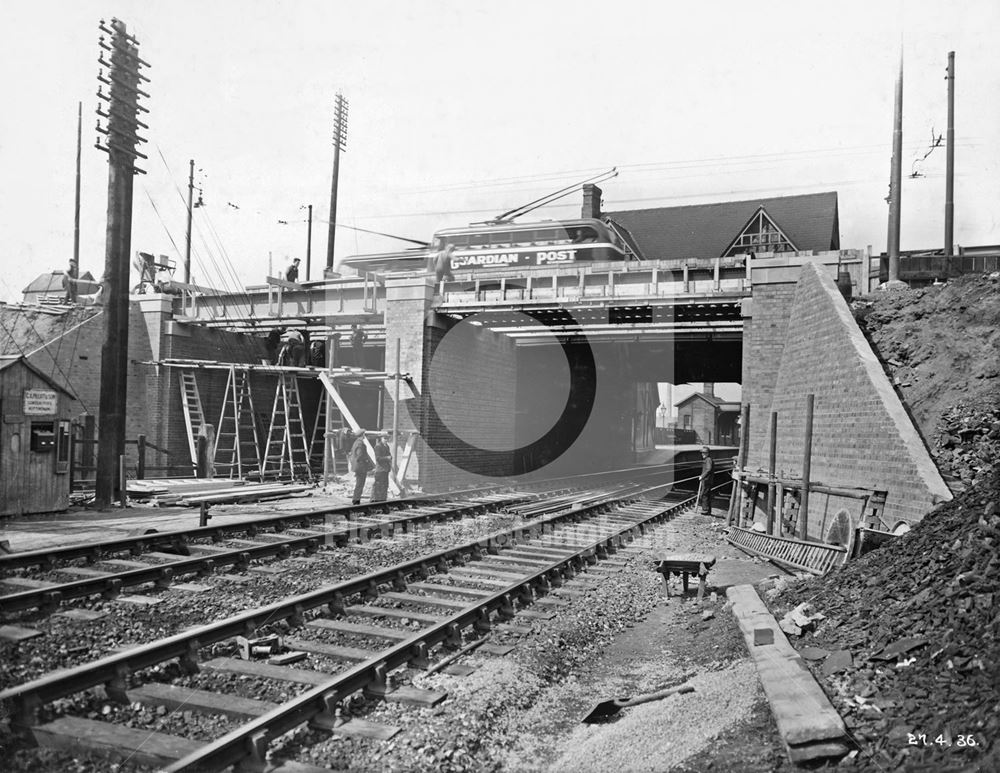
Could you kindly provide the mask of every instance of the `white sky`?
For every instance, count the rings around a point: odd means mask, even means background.
[[[8,76],[0,119],[0,299],[13,300],[39,272],[63,268],[72,253],[76,103],[84,101],[81,270],[103,273],[108,157],[94,148],[99,19],[111,12],[126,22],[151,66],[144,169],[136,184],[132,249],[183,256],[188,159],[195,158],[207,208],[195,210],[194,279],[220,288],[263,281],[271,252],[276,272],[306,249],[305,203],[314,204],[313,278],[325,262],[334,94],[340,89],[351,102],[347,152],[342,156],[338,219],[349,225],[425,239],[437,228],[487,218],[614,165],[621,175],[603,185],[607,210],[838,190],[842,246],[884,250],[894,82],[901,38],[906,49],[904,176],[929,147],[931,131],[946,131],[946,52],[957,51],[956,241],[960,244],[1000,244],[997,215],[1000,198],[1000,79],[995,42],[1000,6],[996,1],[701,3],[564,1],[296,2],[270,0],[41,2],[0,4],[0,49]],[[924,176],[904,181],[902,248],[937,247],[943,241],[944,147],[916,166]],[[402,243],[340,229],[336,256],[398,248]],[[551,217],[579,212],[580,196],[575,193],[563,206],[534,214]]]

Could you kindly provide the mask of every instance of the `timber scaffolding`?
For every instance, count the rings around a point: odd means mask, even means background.
[[[386,383],[406,384],[412,397],[417,394],[409,373],[390,373],[349,366],[322,367],[220,362],[212,360],[165,359],[143,363],[178,370],[187,441],[193,467],[203,476],[223,475],[233,478],[322,480],[325,484],[347,470],[348,447],[337,448],[347,429],[356,434],[363,427],[341,393],[342,386],[375,386],[379,389],[377,426],[365,428],[379,431],[383,420],[384,392]],[[207,422],[196,377],[199,372],[227,372],[227,379],[218,423],[213,426]],[[252,373],[276,379],[269,422],[266,427],[258,425],[249,378]],[[398,496],[403,490],[401,483],[411,460],[415,443],[410,431],[392,439],[394,447],[406,433],[405,450],[389,478],[390,491]],[[298,383],[300,379],[317,380],[322,388],[315,409],[307,415],[313,416],[311,429],[307,424]],[[369,438],[364,439],[368,452],[374,459],[374,449]]]
[[[806,424],[803,475],[797,478],[776,473],[777,413],[772,412],[768,470],[747,468],[750,420],[749,405],[744,404],[741,411],[741,443],[732,474],[734,480],[727,518],[727,541],[748,554],[764,558],[789,572],[802,571],[821,576],[902,533],[882,520],[888,491],[870,488],[828,485],[811,478],[813,394],[806,395]],[[817,531],[824,541],[809,541],[809,512],[810,494],[819,494],[840,502],[847,500],[856,502],[854,513],[846,506],[840,506],[828,522],[826,513]],[[761,513],[765,523],[758,522]]]

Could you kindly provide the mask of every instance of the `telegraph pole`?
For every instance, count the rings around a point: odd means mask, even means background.
[[[889,219],[887,246],[889,267],[888,272],[888,282],[899,281],[899,267],[901,202],[902,138],[903,74],[903,56],[901,51],[898,77],[896,81],[892,162],[890,184]]]
[[[192,226],[193,200],[194,178],[193,180],[194,168],[194,160],[189,160],[189,183],[187,209],[187,221],[186,244],[184,268],[184,283],[190,283],[191,244]]]
[[[78,279],[79,271],[80,216],[81,190],[81,166],[82,144],[82,102],[78,102],[78,122],[75,191],[75,211],[74,234],[74,244],[73,255],[75,267],[71,272],[70,279]]]
[[[308,212],[307,248],[305,280],[309,281],[310,277],[311,263],[312,222],[313,216],[313,205],[306,205]]]
[[[136,133],[149,127],[138,119],[138,113],[149,111],[138,104],[138,98],[150,96],[139,88],[140,82],[149,80],[138,71],[149,64],[138,57],[138,41],[128,34],[124,22],[113,18],[109,29],[102,20],[98,28],[111,39],[99,38],[101,50],[98,97],[109,103],[106,109],[98,103],[98,133],[105,135],[104,145],[98,135],[96,147],[109,155],[108,211],[106,235],[106,257],[103,281],[105,302],[104,326],[105,340],[102,347],[100,416],[95,501],[100,508],[111,504],[117,477],[119,490],[124,493],[125,483],[119,476],[119,461],[125,450],[126,375],[128,360],[129,275],[131,239],[133,178],[144,171],[135,167],[135,158],[148,158],[136,149],[136,144],[147,141]],[[103,85],[109,86],[109,93],[103,93]],[[104,52],[110,53],[110,62],[106,60]]]
[[[946,256],[952,256],[954,248],[953,228],[954,212],[954,111],[955,59],[955,51],[948,53],[948,65],[946,79],[948,83],[948,115],[946,149],[946,187],[944,248]]]
[[[337,194],[339,171],[339,158],[341,150],[346,151],[348,102],[339,91],[335,101],[335,122],[333,135],[334,151],[328,237],[326,269],[332,271],[334,263],[334,251],[337,204]]]

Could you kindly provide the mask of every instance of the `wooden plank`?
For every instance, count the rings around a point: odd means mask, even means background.
[[[92,622],[103,618],[108,615],[108,611],[100,611],[87,609],[73,608],[60,610],[53,617],[58,617],[75,622]]]
[[[460,586],[446,585],[442,583],[424,582],[417,581],[406,584],[408,588],[426,591],[430,593],[445,593],[472,598],[483,598],[494,594],[490,591]]]
[[[360,648],[335,645],[322,642],[300,639],[284,639],[285,645],[296,650],[322,655],[339,660],[354,661],[366,661],[376,656],[379,652]]]
[[[219,714],[242,719],[251,719],[263,715],[275,708],[279,704],[233,695],[206,691],[154,682],[126,691],[129,701],[151,706],[164,706],[172,710],[188,710]]]
[[[447,697],[447,693],[436,691],[426,690],[409,686],[402,686],[387,693],[383,696],[386,701],[425,707],[431,707],[436,705],[442,701]]]
[[[475,672],[477,668],[473,666],[460,664],[452,664],[441,670],[444,673],[457,676],[467,676]]]
[[[555,612],[546,612],[528,609],[524,609],[517,612],[517,616],[521,618],[536,619],[549,620],[555,617]]]
[[[82,748],[104,753],[115,758],[127,758],[133,762],[156,767],[165,766],[198,750],[204,744],[176,736],[86,719],[64,716],[43,725],[32,727],[31,731],[39,746],[78,754]]]
[[[504,656],[508,654],[516,648],[516,645],[507,645],[483,644],[478,648],[478,652],[490,654],[497,656]]]
[[[179,590],[188,592],[199,593],[207,592],[212,589],[213,586],[195,583],[174,583],[169,587],[173,590]]]
[[[405,603],[424,605],[456,610],[465,608],[469,605],[465,602],[433,596],[424,596],[413,594],[398,592],[386,592],[381,594],[378,598],[399,601]]]
[[[158,604],[162,602],[163,598],[137,594],[125,595],[117,596],[114,600],[121,603],[130,604],[141,606],[150,606]]]
[[[387,628],[357,624],[342,621],[319,618],[307,622],[305,626],[337,631],[343,633],[348,633],[371,638],[378,638],[399,641],[410,637],[414,632]]]
[[[749,651],[757,666],[759,676],[780,733],[787,746],[816,742],[837,741],[846,738],[846,728],[843,721],[809,671],[804,660],[797,654],[751,585],[733,586],[727,590],[727,596],[733,605],[733,612],[744,636]],[[763,629],[773,631],[773,644],[754,646],[754,631]]]
[[[476,563],[460,568],[453,568],[448,573],[460,577],[477,577],[484,576],[493,577],[499,579],[509,579],[513,581],[522,580],[528,572],[520,573],[500,570],[480,563]]]
[[[272,665],[256,661],[246,661],[240,659],[221,657],[200,664],[200,668],[211,671],[242,674],[313,686],[327,682],[332,678],[331,674],[320,672]]]
[[[6,577],[1,579],[0,583],[21,590],[34,590],[53,587],[56,587],[59,583],[28,578],[12,577]]]
[[[336,734],[346,736],[368,738],[385,741],[390,739],[400,732],[401,728],[393,726],[380,724],[361,719],[350,719],[346,721],[339,721],[329,715],[321,714],[313,718],[309,727],[328,730]]]
[[[98,562],[103,565],[106,565],[118,570],[123,570],[146,569],[150,568],[153,564],[142,562],[123,559],[103,559]]]
[[[43,635],[42,631],[14,625],[0,625],[0,640],[12,642],[19,642],[29,640]]]
[[[402,609],[387,607],[381,607],[369,605],[346,606],[345,611],[350,615],[355,615],[367,617],[383,617],[404,620],[417,621],[430,624],[435,624],[448,618],[445,616],[418,612],[407,609]]]

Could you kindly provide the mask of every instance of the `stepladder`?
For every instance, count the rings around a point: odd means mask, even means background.
[[[300,479],[311,480],[312,476],[309,460],[310,451],[304,425],[300,395],[296,376],[281,372],[278,377],[261,474],[262,479]]]

